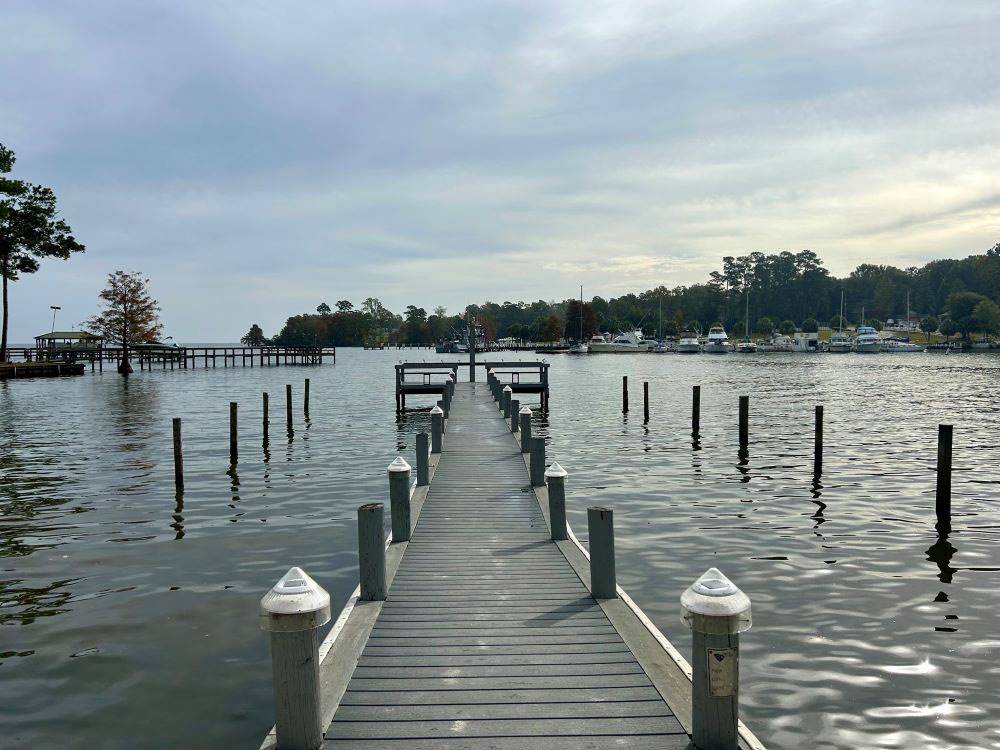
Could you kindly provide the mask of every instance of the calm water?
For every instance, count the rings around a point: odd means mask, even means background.
[[[550,439],[549,455],[569,470],[570,522],[583,533],[587,504],[606,503],[615,507],[619,580],[685,654],[690,641],[678,618],[678,596],[707,566],[719,566],[752,596],[755,628],[744,636],[743,716],[771,748],[1000,748],[1000,355],[900,355],[552,356],[552,412],[539,427]],[[392,366],[401,353],[342,350],[336,366],[138,372],[128,382],[111,372],[68,379],[0,382],[0,745],[12,747],[253,747],[272,723],[269,658],[256,615],[258,598],[292,564],[302,565],[329,590],[338,609],[356,585],[354,509],[386,495],[385,467],[398,451],[411,458],[414,434],[429,425],[423,412],[397,422],[393,409]],[[936,536],[933,519],[936,424],[955,423],[954,531],[946,540]],[[169,420],[174,415],[184,419],[187,490],[181,504],[173,494]],[[826,404],[826,469],[819,485],[811,476],[812,407]],[[736,400],[751,393],[751,444],[748,458],[737,456]],[[236,473],[228,473],[228,404],[240,402],[241,459]],[[702,439],[693,445],[689,434],[690,386],[702,384]],[[260,393],[271,392],[272,437],[269,453],[262,451]],[[295,388],[295,433],[284,431],[284,384]],[[653,404],[650,425],[642,425],[641,381],[649,380]],[[632,413],[620,414],[620,378],[630,375]],[[310,421],[301,413],[301,382],[313,381]],[[409,352],[407,359],[436,359],[434,354]]]

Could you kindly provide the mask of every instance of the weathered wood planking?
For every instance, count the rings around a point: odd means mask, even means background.
[[[448,750],[491,748],[516,750],[609,747],[675,749],[688,747],[688,735],[627,645],[556,544],[550,541],[548,525],[531,488],[518,446],[490,398],[487,384],[462,384],[456,389],[443,450],[416,524],[392,578],[388,597],[370,626],[370,633],[326,733],[326,748],[394,748]]]

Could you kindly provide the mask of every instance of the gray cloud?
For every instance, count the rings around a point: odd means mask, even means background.
[[[444,304],[452,309],[471,300],[563,298],[583,282],[594,295],[699,281],[726,255],[754,249],[812,248],[839,274],[866,260],[907,265],[940,256],[963,256],[997,241],[1000,211],[994,176],[1000,171],[1000,78],[993,58],[1000,8],[996,3],[741,2],[700,4],[622,3],[293,3],[97,2],[5,2],[0,15],[11,34],[0,51],[0,138],[19,154],[18,174],[56,187],[65,216],[88,247],[87,257],[51,264],[13,287],[13,338],[24,340],[46,326],[48,304],[63,304],[66,324],[91,314],[104,273],[121,266],[151,274],[169,331],[178,339],[234,339],[254,320],[273,333],[285,316],[335,299],[379,296],[391,307]]]

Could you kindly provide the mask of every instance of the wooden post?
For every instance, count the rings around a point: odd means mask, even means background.
[[[238,443],[237,420],[237,412],[238,406],[237,402],[230,402],[229,417],[229,440],[230,464],[234,466],[238,463]]]
[[[502,409],[504,418],[507,419],[510,417],[511,409],[511,403],[513,390],[510,385],[504,387],[503,394]]]
[[[522,454],[530,452],[530,448],[532,435],[531,420],[533,415],[531,410],[528,406],[524,406],[519,410],[520,424],[520,446]]]
[[[691,419],[692,429],[692,436],[698,437],[700,430],[700,398],[701,394],[700,385],[694,385],[692,392],[692,415]]]
[[[307,417],[309,413],[310,384],[310,379],[305,377],[304,384],[304,413]]]
[[[173,440],[173,454],[175,485],[176,491],[183,491],[184,485],[181,422],[181,418],[173,418],[172,422]]]
[[[416,450],[417,486],[425,486],[429,484],[429,435],[425,432],[419,432],[416,437]]]
[[[384,508],[383,503],[369,503],[358,508],[358,518],[360,599],[367,601],[384,601],[386,597]]]
[[[746,448],[748,444],[749,430],[749,396],[739,396],[739,443],[741,448]]]
[[[388,467],[391,524],[393,542],[401,542],[410,540],[411,526],[410,491],[411,466],[402,458],[398,456]]]
[[[613,509],[596,506],[588,508],[588,525],[590,556],[591,592],[595,599],[612,599],[617,597],[613,521]]]
[[[643,384],[644,408],[644,423],[648,425],[649,419],[649,385],[648,381],[644,381]]]
[[[706,750],[738,750],[739,647],[740,634],[751,626],[751,607],[749,598],[718,570],[713,567],[700,577],[681,597],[682,619],[692,630],[692,742],[695,747]]]
[[[286,384],[286,414],[287,430],[290,435],[293,431],[292,400],[292,388],[291,384]]]
[[[431,452],[439,455],[442,451],[444,424],[444,413],[440,406],[436,406],[431,409],[431,421],[432,425],[431,440]]]
[[[567,539],[567,530],[565,506],[565,478],[569,475],[558,463],[554,462],[545,472],[545,477],[547,481],[549,514],[551,534],[551,539],[557,541]]]
[[[824,407],[821,405],[816,405],[814,411],[815,415],[814,420],[814,461],[813,472],[815,477],[819,477],[822,473],[823,457],[823,433]]]
[[[953,425],[947,424],[939,424],[938,431],[937,461],[936,504],[937,528],[939,532],[948,533],[951,529],[951,487],[953,432]]]
[[[261,628],[270,632],[276,723],[276,743],[278,748],[293,750],[316,750],[322,746],[324,729],[319,672],[319,628],[331,620],[329,594],[299,568],[292,567],[261,600]]]
[[[531,486],[544,486],[545,459],[545,439],[537,436],[530,439],[530,482]]]
[[[518,399],[511,399],[509,406],[510,428],[513,434],[519,432],[519,421],[520,417],[519,413],[520,409],[520,404]]]
[[[628,380],[627,376],[622,376],[622,412],[627,414],[629,410],[628,397]]]
[[[266,447],[269,441],[269,395],[267,392],[263,392],[262,397],[262,403],[263,415],[262,419],[263,433],[263,443]]]

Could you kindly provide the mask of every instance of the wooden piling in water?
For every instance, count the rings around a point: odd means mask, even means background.
[[[622,380],[622,413],[627,414],[629,410],[628,397],[628,377],[623,375]]]
[[[230,402],[229,415],[229,442],[230,464],[234,466],[238,463],[238,443],[237,420],[237,414],[238,406],[237,402]]]
[[[304,399],[303,403],[304,407],[304,414],[308,417],[309,411],[310,389],[310,379],[305,377],[304,382]]]
[[[648,425],[649,419],[649,385],[648,381],[644,381],[643,384],[644,408],[644,423]]]
[[[749,396],[739,396],[739,443],[741,448],[747,448],[749,439]]]
[[[416,437],[416,450],[417,486],[427,486],[429,483],[429,436],[427,432],[419,432]]]
[[[262,409],[263,413],[262,417],[263,443],[266,447],[269,441],[269,395],[267,392],[263,392],[262,397]]]
[[[823,449],[824,407],[821,405],[815,405],[814,432],[814,461],[813,470],[814,476],[818,477],[822,474],[823,456]]]
[[[182,445],[181,418],[173,418],[172,422],[173,442],[173,459],[174,467],[175,487],[177,491],[183,491],[184,486]]]
[[[544,478],[545,466],[545,440],[541,437],[530,437],[530,482],[531,486],[543,486],[545,482]]]
[[[292,388],[291,384],[286,384],[286,414],[287,430],[290,435],[293,431],[292,399]]]
[[[692,436],[697,437],[700,432],[700,402],[701,390],[700,385],[694,385],[692,389],[692,413],[691,420]]]
[[[938,434],[936,478],[936,511],[938,531],[947,533],[951,527],[951,484],[952,466],[953,424],[938,424]]]

